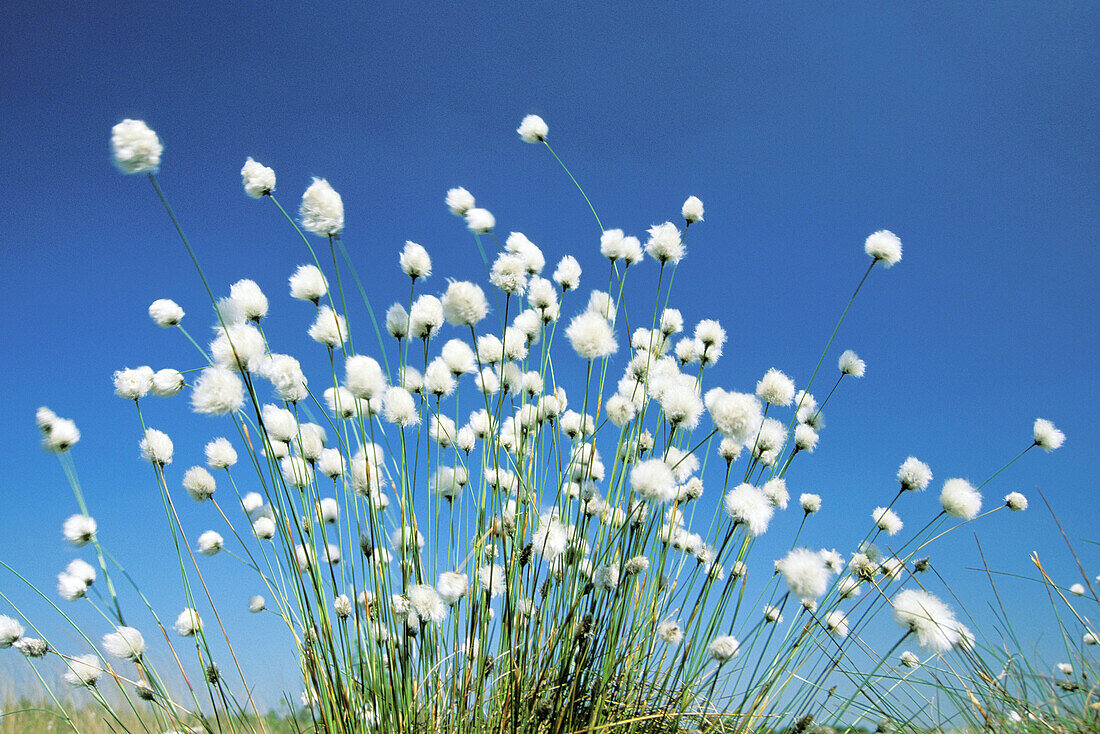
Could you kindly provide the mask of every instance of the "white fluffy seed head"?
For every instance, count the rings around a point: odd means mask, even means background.
[[[173,301],[169,299],[157,299],[150,304],[148,311],[150,317],[156,324],[162,328],[167,328],[175,326],[180,323],[185,314],[184,310],[177,304]]]
[[[916,633],[921,645],[939,652],[945,652],[959,642],[958,624],[950,608],[930,593],[917,589],[907,589],[898,593],[893,599],[894,617],[898,624]]]
[[[220,534],[213,530],[209,530],[202,533],[198,538],[198,548],[200,553],[210,556],[217,554],[224,546],[224,539]]]
[[[208,466],[212,469],[226,469],[234,465],[238,459],[237,453],[228,439],[219,437],[207,443],[204,450]]]
[[[113,375],[115,394],[123,399],[136,400],[146,396],[152,390],[154,372],[151,367],[143,366],[138,368],[129,368],[117,371]]]
[[[230,286],[230,297],[240,308],[246,320],[259,321],[266,316],[269,305],[268,300],[257,283],[249,279],[243,279]]]
[[[1021,492],[1012,492],[1004,498],[1005,503],[1008,508],[1013,511],[1022,511],[1028,509],[1028,500]]]
[[[896,535],[903,528],[903,523],[897,514],[891,509],[884,507],[876,507],[872,513],[872,518],[877,528],[891,536]]]
[[[466,211],[465,216],[466,224],[468,229],[476,234],[485,234],[492,231],[495,226],[495,218],[489,210],[482,208],[471,208]]]
[[[440,574],[437,584],[437,590],[441,598],[445,604],[453,606],[467,594],[469,586],[469,578],[464,574],[449,571],[445,571]]]
[[[613,329],[606,319],[598,313],[591,311],[586,311],[573,318],[565,333],[574,350],[582,359],[592,360],[607,356],[616,352],[618,347],[615,338]]]
[[[409,312],[409,336],[413,338],[428,339],[437,334],[445,319],[442,302],[434,296],[427,294],[419,296],[412,305]]]
[[[300,216],[303,229],[320,236],[328,237],[339,234],[344,229],[344,207],[341,197],[326,180],[314,177],[313,181],[303,194],[300,206]]]
[[[932,472],[928,465],[914,457],[909,456],[899,468],[897,476],[903,491],[923,491],[932,480]]]
[[[832,572],[821,553],[804,548],[798,548],[791,551],[776,563],[776,570],[782,574],[791,592],[806,602],[812,602],[825,593],[830,576]]]
[[[328,306],[321,306],[318,311],[318,315],[308,331],[310,337],[319,343],[330,348],[335,348],[341,346],[347,338],[347,331],[345,318]]]
[[[980,511],[982,500],[981,494],[964,479],[955,478],[947,480],[941,492],[940,500],[944,511],[950,516],[969,521],[975,518]]]
[[[763,401],[775,406],[786,406],[792,403],[795,393],[795,387],[793,381],[783,373],[775,368],[770,368],[756,385],[756,395]]]
[[[533,143],[544,142],[548,133],[548,125],[540,116],[531,114],[524,117],[516,131],[524,142]]]
[[[242,371],[254,370],[258,368],[266,354],[266,344],[262,333],[250,323],[228,323],[223,329],[220,325],[215,327],[215,338],[210,345],[211,356],[218,365],[235,370]]]
[[[657,625],[657,635],[663,641],[669,644],[675,645],[680,643],[683,638],[683,631],[679,624],[673,620],[666,620]]]
[[[105,671],[103,665],[96,654],[85,654],[65,660],[68,669],[63,676],[64,680],[71,685],[93,687]]]
[[[725,497],[725,508],[727,513],[734,522],[744,525],[748,534],[753,537],[761,535],[766,531],[774,513],[774,506],[766,494],[759,489],[747,483],[738,486],[731,490]]]
[[[276,179],[274,170],[256,161],[249,156],[241,170],[242,183],[247,195],[253,198],[260,198],[270,193],[275,189]]]
[[[158,170],[163,147],[156,133],[148,127],[144,121],[129,119],[125,119],[112,127],[111,144],[114,164],[124,174],[154,173]]]
[[[686,199],[682,207],[682,215],[687,224],[703,221],[704,208],[701,200],[696,196],[692,195]]]
[[[736,656],[739,650],[740,643],[733,636],[720,636],[712,640],[707,649],[712,659],[720,663],[724,663]]]
[[[677,487],[675,478],[671,469],[662,459],[654,458],[637,462],[630,472],[630,481],[632,489],[642,498],[658,502],[670,501],[675,498]]]
[[[1055,450],[1062,446],[1066,437],[1063,432],[1057,429],[1051,421],[1043,419],[1036,419],[1033,429],[1033,435],[1034,443],[1045,451],[1050,452]]]
[[[488,314],[488,304],[485,295],[479,285],[466,281],[451,281],[442,299],[442,303],[444,316],[448,323],[457,326],[474,326]]]
[[[649,238],[645,246],[645,251],[662,264],[670,263],[678,264],[685,254],[685,250],[679,230],[670,221],[659,225],[655,225],[648,230]]]
[[[902,244],[899,238],[893,233],[887,230],[881,230],[873,233],[866,238],[864,247],[866,254],[876,262],[881,263],[883,267],[888,268],[900,261],[902,256]]]
[[[352,355],[345,360],[345,377],[344,384],[353,395],[358,398],[374,399],[380,397],[386,389],[386,380],[381,365],[374,359],[365,355]]]
[[[109,654],[117,658],[135,661],[140,659],[145,649],[145,641],[140,631],[132,627],[120,626],[114,632],[106,634],[102,639],[103,648]]]
[[[193,609],[185,608],[178,616],[174,624],[174,628],[178,635],[185,637],[192,636],[202,630],[202,621],[198,613]]]
[[[570,255],[565,255],[559,262],[553,274],[553,279],[563,291],[576,290],[579,286],[581,272],[581,268],[576,258]]]
[[[430,277],[431,273],[431,259],[426,249],[420,244],[407,240],[399,257],[399,263],[403,272],[413,280]]]
[[[214,478],[206,468],[195,466],[186,471],[182,480],[182,485],[194,501],[202,502],[213,496],[216,487]]]
[[[295,299],[316,303],[327,294],[328,290],[327,280],[321,271],[314,265],[300,265],[289,278],[290,294]]]
[[[152,386],[151,390],[152,394],[162,397],[170,397],[179,393],[185,385],[185,381],[183,375],[178,370],[171,368],[164,368],[154,373],[152,380]]]
[[[172,462],[174,447],[170,437],[166,434],[156,429],[148,428],[139,444],[142,458],[153,464],[164,466]]]
[[[476,203],[474,197],[469,191],[462,187],[455,187],[447,191],[445,198],[446,205],[452,214],[457,216],[464,217],[469,210],[475,207]]]
[[[851,350],[846,350],[841,355],[838,361],[838,367],[842,374],[860,378],[864,376],[865,372],[865,362],[857,356],[855,352]]]

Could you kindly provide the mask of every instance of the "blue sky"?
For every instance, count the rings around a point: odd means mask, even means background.
[[[121,176],[109,163],[110,126],[126,117],[146,119],[166,143],[160,177],[218,294],[239,278],[253,277],[269,295],[287,336],[307,352],[308,313],[286,297],[285,278],[308,256],[271,206],[243,196],[238,171],[247,155],[276,168],[280,201],[292,209],[313,174],[328,178],[348,205],[345,240],[378,308],[405,296],[395,257],[406,238],[427,246],[436,264],[429,288],[479,273],[472,240],[441,203],[446,189],[462,184],[496,215],[500,232],[523,231],[554,260],[570,252],[603,281],[596,228],[586,205],[546,151],[520,142],[513,131],[525,113],[546,118],[552,143],[590,195],[605,225],[639,235],[652,224],[676,217],[687,194],[704,200],[707,220],[692,229],[673,297],[689,322],[718,317],[731,339],[710,383],[747,391],[768,367],[780,367],[802,386],[865,264],[862,239],[882,227],[899,233],[906,255],[894,269],[872,273],[825,364],[850,347],[868,362],[867,378],[835,396],[820,449],[788,479],[794,492],[819,491],[832,514],[813,542],[839,545],[831,529],[851,535],[872,507],[890,500],[896,466],[911,453],[931,464],[937,481],[958,475],[979,482],[1029,443],[1032,420],[1049,417],[1069,435],[1065,447],[1049,456],[1033,452],[988,487],[990,501],[1019,489],[1034,500],[1026,516],[998,514],[975,527],[995,568],[1034,577],[1027,554],[1036,549],[1068,583],[1081,580],[1035,490],[1044,492],[1093,576],[1100,571],[1095,545],[1099,504],[1093,474],[1097,372],[1098,80],[1100,15],[1092,3],[904,4],[592,4],[380,3],[373,6],[115,3],[83,6],[49,2],[11,5],[3,61],[0,173],[8,185],[0,244],[10,275],[0,305],[8,396],[0,436],[10,464],[0,483],[0,556],[48,588],[73,553],[60,542],[59,526],[74,507],[56,459],[40,451],[32,415],[43,404],[76,420],[84,436],[74,455],[105,541],[168,610],[180,605],[163,573],[170,558],[154,486],[135,449],[139,433],[132,407],[112,395],[110,374],[125,365],[198,367],[188,344],[150,324],[145,309],[154,298],[173,297],[188,311],[192,333],[204,335],[208,312],[200,284],[146,181]],[[190,418],[179,400],[151,405],[151,421],[177,436],[178,472],[199,460],[202,443],[228,429]],[[973,535],[966,529],[945,540],[937,553],[954,584],[977,584]],[[8,576],[0,587],[34,612],[42,606]],[[936,503],[930,493],[907,511],[917,523]],[[1021,613],[1044,608],[1020,582]],[[288,674],[273,685],[298,689]]]

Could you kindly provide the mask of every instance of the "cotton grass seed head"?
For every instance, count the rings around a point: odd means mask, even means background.
[[[185,608],[178,616],[174,624],[174,628],[177,634],[183,637],[193,636],[202,630],[202,621],[197,611],[190,608]]]
[[[431,274],[431,259],[426,249],[420,244],[407,240],[399,257],[399,263],[402,271],[414,281],[420,278],[428,278]]]
[[[472,232],[476,234],[486,234],[492,231],[495,226],[495,218],[489,210],[482,208],[470,208],[465,215],[466,226]]]
[[[299,212],[303,229],[317,235],[326,237],[339,234],[344,229],[344,206],[340,196],[325,179],[314,177],[313,181],[303,194]]]
[[[43,448],[53,453],[60,453],[68,451],[80,440],[80,433],[73,420],[61,418],[55,418],[49,426],[49,430],[44,432],[43,439]]]
[[[876,507],[872,513],[872,518],[877,528],[891,536],[896,535],[903,528],[903,523],[894,511],[885,507]]]
[[[138,368],[129,368],[117,371],[113,375],[115,394],[119,397],[129,400],[137,400],[147,395],[152,388],[152,383],[154,372],[151,367],[143,366]]]
[[[57,575],[57,590],[60,597],[67,601],[75,601],[85,597],[87,592],[87,586],[82,579],[70,574],[65,571]]]
[[[140,631],[132,627],[120,626],[114,632],[106,634],[102,639],[103,649],[109,654],[114,657],[125,660],[138,661],[142,656],[145,649],[145,641]]]
[[[202,502],[213,496],[216,488],[214,477],[204,467],[194,466],[186,471],[182,480],[183,487],[195,501]]]
[[[150,317],[160,328],[168,328],[178,325],[182,320],[185,314],[184,310],[177,304],[173,301],[169,299],[157,299],[150,304],[148,311]]]
[[[447,290],[441,300],[445,319],[449,323],[456,326],[470,327],[474,326],[488,314],[488,303],[482,289],[476,284],[466,281],[450,281]]]
[[[898,624],[917,634],[920,644],[924,647],[940,652],[945,652],[959,642],[958,624],[950,608],[930,593],[920,589],[907,589],[898,593],[893,599],[894,617]]]
[[[1022,511],[1028,509],[1028,500],[1021,492],[1011,492],[1004,499],[1005,504],[1011,511]]]
[[[163,148],[162,144],[155,132],[148,127],[144,121],[129,119],[125,119],[112,127],[111,145],[114,164],[124,174],[157,173]]]
[[[865,373],[865,362],[858,357],[854,351],[850,350],[846,350],[841,355],[838,361],[838,367],[843,375],[847,375],[859,378],[863,377]]]
[[[682,215],[688,225],[696,222],[703,221],[704,208],[701,200],[697,197],[693,195],[687,198],[682,206]]]
[[[224,546],[224,539],[220,534],[213,530],[209,530],[202,533],[198,538],[198,548],[199,552],[205,555],[212,556],[221,551]]]
[[[806,602],[814,601],[825,592],[832,572],[821,553],[804,548],[798,548],[791,551],[776,563],[776,570],[782,574],[791,592]]]
[[[321,271],[314,265],[300,265],[289,278],[290,294],[295,299],[313,302],[315,304],[328,293],[328,287],[327,280]]]
[[[657,630],[657,634],[660,639],[668,644],[675,645],[679,644],[683,638],[683,631],[680,625],[674,620],[665,620],[658,625]]]
[[[86,654],[64,660],[69,669],[63,674],[63,679],[72,686],[94,687],[99,679],[105,671],[103,665],[96,654]]]
[[[928,486],[932,479],[932,472],[928,465],[914,457],[909,456],[899,468],[897,476],[903,491],[922,491]]]
[[[800,495],[800,504],[806,515],[818,512],[820,510],[822,502],[820,495],[809,493],[804,493]]]
[[[95,538],[97,524],[93,517],[81,514],[74,514],[65,520],[62,529],[63,536],[71,544],[77,547],[82,547]]]
[[[738,486],[729,492],[725,498],[725,508],[727,513],[735,523],[743,525],[750,536],[756,537],[766,532],[774,513],[774,507],[768,496],[758,488],[746,483]]]
[[[234,465],[238,459],[237,453],[230,442],[225,438],[219,437],[207,443],[204,449],[208,467],[215,470],[222,469],[226,469]]]
[[[1034,445],[1038,446],[1048,453],[1061,447],[1065,440],[1065,434],[1056,428],[1053,423],[1048,420],[1042,419],[1036,419],[1033,429],[1033,433]]]
[[[178,370],[171,368],[164,368],[153,373],[151,393],[156,396],[163,397],[170,397],[179,393],[185,385],[185,380],[183,375]]]
[[[263,611],[266,606],[266,602],[263,596],[259,595],[253,595],[249,597],[248,608],[249,612],[254,614]]]
[[[873,233],[866,238],[864,247],[866,254],[872,258],[876,263],[881,263],[883,267],[888,268],[900,261],[902,257],[902,244],[899,238],[893,233],[887,230],[881,230]]]
[[[616,352],[618,348],[613,329],[606,319],[599,314],[592,311],[586,311],[573,318],[565,333],[575,351],[583,360],[592,360],[607,356]]]
[[[476,203],[474,197],[469,191],[462,187],[455,187],[447,191],[445,198],[445,203],[451,213],[460,217],[464,217],[469,210],[475,207]]]
[[[974,519],[981,510],[982,495],[964,479],[959,478],[948,479],[941,492],[940,500],[944,511],[950,516],[967,521]]]
[[[255,161],[252,157],[248,157],[241,170],[242,182],[246,194],[253,198],[260,198],[271,193],[275,189],[276,179],[274,170]]]
[[[79,580],[87,586],[92,585],[96,578],[96,573],[95,568],[85,561],[81,559],[75,559],[70,562],[66,568],[65,573]]]
[[[321,306],[318,311],[318,315],[308,331],[310,337],[315,341],[329,348],[335,348],[343,345],[347,337],[346,319],[328,306]]]
[[[0,649],[11,647],[23,637],[25,630],[23,626],[14,618],[4,615],[0,615]]]
[[[739,650],[740,644],[738,640],[731,636],[718,636],[708,646],[707,651],[710,655],[712,659],[716,661],[720,664],[724,663],[736,656]]]
[[[540,116],[531,114],[524,117],[516,131],[524,142],[531,143],[545,142],[548,131],[548,125]]]
[[[786,406],[792,403],[795,393],[795,387],[793,381],[783,373],[775,368],[770,368],[756,385],[756,395],[764,402],[777,406]]]
[[[559,262],[553,274],[553,280],[557,283],[563,292],[577,289],[579,285],[581,273],[581,268],[576,258],[571,255],[565,255]]]
[[[652,257],[663,265],[670,262],[674,265],[678,264],[685,254],[685,250],[679,230],[670,221],[648,228],[649,239],[645,246],[645,251]]]

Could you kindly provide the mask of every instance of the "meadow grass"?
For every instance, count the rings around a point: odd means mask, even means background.
[[[291,226],[307,262],[290,278],[291,294],[315,315],[308,334],[324,354],[327,372],[307,379],[300,363],[269,336],[268,298],[253,281],[238,281],[219,299],[157,178],[161,142],[142,122],[127,120],[112,131],[117,166],[149,180],[193,262],[215,312],[215,339],[205,347],[192,337],[176,304],[157,300],[150,317],[194,345],[202,358],[189,370],[124,369],[115,374],[115,393],[136,406],[135,433],[162,504],[175,555],[166,559],[179,580],[182,609],[139,608],[126,610],[118,589],[131,579],[95,535],[94,510],[79,482],[75,425],[44,407],[37,416],[45,447],[57,454],[79,510],[65,525],[65,536],[88,556],[59,575],[57,613],[70,603],[92,605],[108,627],[80,632],[92,652],[63,650],[26,632],[18,609],[0,621],[4,655],[61,661],[77,702],[42,673],[44,695],[7,704],[0,731],[414,732],[774,732],[984,730],[1093,731],[1097,723],[1093,625],[1083,611],[1097,600],[1087,573],[1080,589],[1063,589],[1034,562],[1067,644],[1068,671],[1053,675],[1029,658],[1004,606],[999,607],[1000,639],[969,630],[939,590],[939,568],[926,558],[936,540],[991,513],[1026,510],[1028,499],[1014,492],[984,512],[980,490],[1034,449],[1055,450],[1065,437],[1041,419],[1015,456],[976,487],[957,477],[942,482],[939,507],[922,511],[913,500],[932,483],[931,469],[912,456],[900,466],[894,498],[869,514],[864,537],[843,539],[844,549],[807,548],[798,540],[826,497],[789,495],[786,473],[809,459],[824,428],[824,410],[842,386],[862,377],[864,364],[852,351],[840,354],[834,375],[823,378],[837,333],[866,282],[901,259],[901,241],[889,231],[873,232],[863,245],[869,260],[804,384],[773,368],[746,392],[703,385],[727,338],[715,319],[687,328],[675,307],[674,278],[692,227],[704,226],[702,202],[689,197],[677,221],[651,227],[646,241],[604,227],[587,196],[608,268],[592,275],[566,255],[554,266],[527,237],[514,232],[490,260],[496,220],[463,189],[449,191],[446,203],[468,228],[486,267],[488,284],[452,280],[439,292],[424,285],[433,265],[426,249],[408,242],[393,275],[409,281],[409,298],[376,315],[343,240],[343,201],[325,180],[313,181],[294,219],[275,197],[275,173],[250,159],[242,172],[245,188]],[[302,690],[289,693],[283,714],[260,711],[219,610],[224,594],[209,586],[203,571],[216,562],[235,562],[261,593],[249,600],[254,612],[277,615],[300,667]],[[171,436],[146,422],[144,405],[183,393],[215,426],[203,462],[189,456],[178,466]],[[757,542],[781,511],[802,515],[780,558],[763,557]],[[585,194],[548,142],[545,122],[528,116],[517,131],[524,141],[547,149]],[[204,502],[214,529],[199,533],[181,520],[178,502]],[[363,301],[371,327],[349,322],[349,298]],[[148,655],[145,639],[165,639],[170,656]],[[893,644],[871,643],[889,629]]]

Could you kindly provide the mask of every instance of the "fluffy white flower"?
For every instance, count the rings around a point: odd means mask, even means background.
[[[405,593],[411,607],[410,614],[415,614],[419,621],[440,624],[446,617],[446,605],[435,588],[427,584],[417,584],[409,587]]]
[[[114,632],[106,634],[102,639],[103,648],[109,654],[120,659],[137,661],[143,655],[145,648],[145,641],[140,631],[132,627],[120,626]]]
[[[419,422],[419,415],[413,397],[409,391],[400,387],[390,387],[384,395],[382,403],[384,416],[387,421],[404,427],[415,425]]]
[[[445,199],[446,205],[452,214],[457,216],[464,217],[469,210],[475,207],[475,198],[469,191],[462,187],[455,187],[447,191]]]
[[[238,459],[237,453],[230,442],[225,438],[217,438],[206,444],[204,451],[207,461],[208,466],[212,469],[226,469],[234,465]]]
[[[172,462],[174,447],[170,437],[166,434],[158,430],[150,428],[145,431],[144,437],[139,445],[142,457],[151,463],[164,466]]]
[[[782,574],[791,592],[806,602],[814,601],[825,592],[832,572],[821,554],[805,548],[798,548],[791,551],[782,559],[776,562],[776,570]]]
[[[552,560],[564,553],[567,547],[567,540],[566,530],[555,514],[543,513],[539,518],[538,529],[533,533],[532,540],[533,550],[541,555],[547,560]]]
[[[273,538],[277,530],[277,526],[272,518],[265,516],[260,516],[253,521],[252,526],[253,532],[256,537],[261,540],[268,540]]]
[[[1067,663],[1059,663],[1055,666],[1057,670],[1064,675],[1069,676],[1073,675],[1073,666]]]
[[[1048,452],[1056,450],[1064,443],[1065,437],[1064,433],[1056,428],[1053,423],[1048,420],[1042,419],[1036,419],[1033,429],[1034,444]]]
[[[198,549],[200,553],[210,556],[217,554],[224,546],[224,539],[220,534],[213,530],[209,530],[202,533],[198,539]]]
[[[75,559],[67,565],[65,573],[72,577],[77,579],[86,586],[92,585],[96,578],[96,571],[91,565],[81,559]]]
[[[645,246],[646,252],[659,262],[663,264],[671,262],[675,265],[683,258],[685,251],[679,230],[670,221],[659,225],[655,225],[648,230],[649,238]]]
[[[876,262],[881,263],[883,267],[888,268],[900,261],[902,256],[902,243],[896,235],[887,230],[881,230],[873,233],[866,238],[864,250]]]
[[[230,296],[239,307],[247,320],[257,321],[261,320],[266,316],[269,306],[267,297],[263,293],[258,284],[249,279],[243,279],[231,285]]]
[[[795,429],[795,444],[798,449],[802,451],[813,452],[819,440],[819,435],[811,426],[804,424],[798,424]]]
[[[600,241],[600,251],[602,255],[610,260],[614,261],[623,257],[624,253],[623,246],[624,232],[620,229],[608,229],[602,233]]]
[[[444,309],[441,301],[434,296],[426,294],[420,296],[412,303],[409,313],[409,336],[414,338],[429,339],[438,332],[444,321]]]
[[[189,608],[185,608],[178,616],[174,624],[174,628],[178,635],[185,637],[192,636],[201,631],[203,626],[202,621],[198,613],[193,609]]]
[[[344,207],[341,197],[326,180],[314,177],[313,181],[303,194],[300,206],[300,216],[303,229],[320,236],[330,236],[339,234],[344,227]]]
[[[658,637],[663,641],[669,644],[675,645],[680,643],[683,638],[683,631],[679,624],[673,620],[665,620],[658,625],[657,630]]]
[[[147,395],[152,388],[154,372],[149,366],[143,366],[138,368],[129,368],[115,372],[113,377],[116,395],[124,399],[137,400]]]
[[[185,382],[183,375],[179,371],[172,368],[167,368],[156,371],[153,375],[151,391],[154,395],[162,397],[170,397],[179,393],[184,386]]]
[[[442,299],[443,313],[448,323],[457,326],[474,326],[488,314],[488,303],[484,293],[478,285],[465,281],[451,281]]]
[[[738,653],[740,644],[733,636],[720,636],[712,640],[707,649],[708,652],[713,659],[721,664],[726,662],[734,657]]]
[[[194,501],[202,502],[213,496],[216,487],[214,478],[204,467],[194,466],[186,471],[182,480],[182,485]]]
[[[783,373],[775,368],[770,368],[756,385],[756,395],[762,400],[772,405],[781,406],[791,405],[795,394],[795,387],[793,381]]]
[[[495,218],[489,210],[482,208],[470,208],[465,212],[465,217],[467,228],[472,232],[476,234],[484,234],[492,231],[495,226]]]
[[[525,291],[527,283],[527,272],[525,260],[521,256],[502,251],[494,262],[490,274],[490,283],[506,294],[522,296]]]
[[[838,361],[838,367],[842,374],[860,378],[864,376],[865,372],[865,362],[857,356],[855,352],[851,350],[846,350],[841,355]]]
[[[289,485],[298,488],[303,488],[309,486],[313,481],[313,467],[301,457],[295,456],[285,456],[279,460],[281,473],[285,482]]]
[[[738,486],[729,492],[725,498],[725,508],[730,517],[736,522],[744,525],[749,535],[758,536],[765,533],[774,513],[774,507],[767,495],[757,488],[747,483]]]
[[[504,568],[499,564],[483,565],[477,572],[479,587],[482,591],[493,597],[503,594],[505,587]]]
[[[158,299],[150,304],[148,311],[150,318],[159,326],[163,328],[167,328],[178,325],[186,313],[180,306],[170,299]]]
[[[532,114],[524,117],[516,131],[524,142],[533,143],[544,142],[548,133],[548,128],[547,124],[541,117]]]
[[[1083,636],[1082,640],[1084,645],[1089,646],[1095,646],[1100,644],[1100,638],[1095,634],[1091,632],[1086,632]]]
[[[36,419],[43,432],[43,446],[47,451],[58,453],[69,450],[80,438],[80,432],[72,420],[60,418],[46,408],[39,408]],[[49,415],[43,414],[44,410]]]
[[[800,496],[800,505],[806,514],[813,514],[820,510],[822,499],[818,494],[805,493]]]
[[[876,507],[872,513],[872,518],[878,528],[891,536],[896,535],[903,528],[903,523],[897,514],[893,511],[885,507]]]
[[[241,323],[227,323],[224,329],[220,326],[215,327],[216,338],[210,344],[210,355],[219,366],[242,371],[258,369],[266,353],[266,344],[262,333],[251,324]]]
[[[837,637],[842,638],[847,637],[849,630],[849,625],[847,617],[839,610],[834,610],[826,615],[824,620],[826,627],[830,633]]]
[[[223,415],[237,411],[244,405],[244,386],[239,376],[228,368],[220,366],[206,367],[192,386],[191,405],[195,412],[208,415]]]
[[[920,664],[920,660],[915,654],[907,650],[902,653],[899,657],[900,662],[903,667],[910,668],[917,668]]]
[[[259,595],[253,595],[249,597],[248,608],[249,612],[254,614],[263,611],[266,606],[266,602],[263,596]]]
[[[1022,493],[1016,492],[1011,492],[1004,499],[1006,506],[1013,511],[1022,511],[1028,509],[1028,500]]]
[[[18,621],[11,617],[0,614],[0,649],[11,647],[22,638],[25,632],[24,628]]]
[[[437,584],[437,590],[444,603],[451,606],[455,604],[465,596],[469,587],[469,580],[467,576],[458,572],[445,571],[440,574]]]
[[[783,619],[781,612],[779,608],[771,605],[767,605],[763,609],[764,620],[768,623],[781,623]]]
[[[271,440],[288,442],[298,435],[298,424],[294,414],[290,411],[272,404],[265,404],[261,411],[263,426]]]
[[[255,161],[252,157],[248,157],[241,171],[242,181],[246,194],[253,198],[260,198],[272,192],[277,184],[274,170]]]
[[[125,119],[112,127],[111,144],[115,166],[124,174],[155,173],[158,169],[163,147],[156,133],[148,127],[144,121],[129,119]]]
[[[903,490],[908,491],[923,491],[932,480],[932,474],[930,466],[910,455],[899,468],[897,476]]]
[[[981,510],[982,495],[964,479],[956,478],[947,480],[941,492],[940,501],[944,511],[953,517],[969,521],[975,518]]]
[[[407,240],[399,257],[400,267],[404,273],[414,280],[421,278],[428,278],[431,274],[431,259],[426,249],[420,244]]]
[[[782,509],[786,509],[789,502],[789,493],[787,489],[785,479],[778,477],[767,481],[761,489],[763,493],[775,507]]]
[[[591,360],[607,356],[616,352],[618,347],[615,338],[613,329],[606,319],[597,313],[590,311],[586,311],[574,317],[566,331],[566,335],[575,351],[582,359]]]
[[[403,339],[408,336],[409,324],[409,315],[405,308],[399,303],[394,302],[389,308],[386,313],[385,322],[387,332],[393,337],[397,339]]]
[[[930,593],[917,589],[908,589],[900,592],[893,598],[894,617],[898,624],[916,633],[922,646],[944,653],[959,642],[958,623],[949,607]]]
[[[65,571],[57,575],[57,590],[59,595],[66,601],[74,601],[86,597],[87,585],[82,579],[70,574]]]
[[[637,462],[630,472],[630,481],[633,491],[644,499],[659,502],[669,501],[675,498],[677,488],[675,478],[671,469],[662,459],[654,458]]]
[[[63,674],[63,679],[71,685],[93,687],[105,671],[98,657],[94,654],[86,654],[64,660],[69,669]]]
[[[290,294],[295,299],[316,303],[327,294],[328,290],[327,280],[321,271],[314,265],[300,265],[289,278]]]
[[[687,198],[683,204],[682,209],[682,215],[687,224],[703,221],[704,208],[701,200],[697,197],[693,195]]]
[[[520,257],[523,261],[527,275],[535,275],[540,274],[545,265],[545,259],[540,248],[521,232],[511,232],[504,245],[506,251]]]
[[[330,348],[339,347],[344,343],[347,337],[346,322],[344,316],[337,314],[330,306],[323,306],[319,308],[317,317],[308,332],[310,337],[316,341]]]
[[[576,258],[570,255],[565,255],[559,262],[553,274],[553,279],[563,291],[576,290],[579,286],[581,272],[581,268]]]

